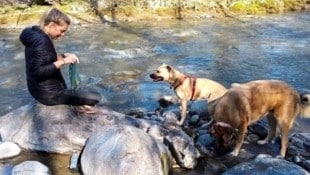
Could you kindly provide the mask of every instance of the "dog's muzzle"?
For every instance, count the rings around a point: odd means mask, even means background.
[[[152,78],[154,82],[161,81],[163,81],[163,77],[159,76],[157,76],[157,75],[153,73],[154,74],[150,74],[150,78]]]

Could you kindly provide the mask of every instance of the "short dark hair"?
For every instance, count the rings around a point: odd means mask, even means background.
[[[48,10],[43,14],[41,18],[40,23],[41,28],[47,25],[51,22],[53,22],[57,24],[60,24],[62,21],[69,25],[70,25],[71,21],[69,17],[64,13],[58,9],[54,7]]]

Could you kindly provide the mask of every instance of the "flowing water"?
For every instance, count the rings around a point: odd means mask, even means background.
[[[191,21],[158,21],[109,25],[93,25],[86,28],[74,27],[67,32],[66,36],[55,42],[58,53],[70,52],[75,53],[80,59],[78,69],[82,79],[81,88],[92,88],[102,93],[102,100],[100,104],[119,112],[125,113],[131,110],[154,111],[158,105],[157,100],[164,95],[174,95],[167,83],[155,83],[148,77],[161,63],[166,63],[189,75],[213,79],[229,87],[232,82],[244,82],[259,79],[275,79],[284,80],[300,91],[310,91],[310,12],[304,12],[258,18],[243,18],[239,20],[230,18],[218,20],[214,19]],[[0,116],[28,103],[32,99],[27,90],[25,79],[24,49],[18,39],[21,29],[0,29]],[[302,120],[300,130],[308,130],[310,122]],[[68,68],[63,68],[63,74],[68,82]]]

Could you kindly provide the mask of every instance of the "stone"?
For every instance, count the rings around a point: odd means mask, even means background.
[[[115,175],[137,175],[141,174],[154,175],[167,175],[171,170],[173,160],[167,147],[163,144],[157,141],[142,130],[131,126],[119,125],[115,125],[113,126],[108,126],[93,133],[87,141],[81,157],[81,167],[84,175],[104,174]]]
[[[25,161],[15,166],[14,167],[12,171],[12,175],[51,175],[49,168],[43,164],[39,162],[35,161]]]
[[[269,155],[260,154],[253,160],[239,164],[231,168],[222,174],[225,175],[246,174],[253,174],[253,172],[257,172],[258,174],[271,175],[309,175],[309,174],[306,170],[295,164],[291,162],[287,161],[283,159],[275,158]]]
[[[10,142],[0,142],[0,160],[2,159],[14,157],[20,154],[21,153],[21,149],[17,144]]]

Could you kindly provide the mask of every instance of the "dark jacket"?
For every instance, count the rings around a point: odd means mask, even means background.
[[[30,93],[35,99],[44,104],[44,99],[48,98],[52,98],[57,96],[67,88],[66,84],[59,68],[58,70],[54,64],[57,59],[57,54],[53,43],[49,36],[42,31],[38,26],[32,26],[34,27],[25,28],[22,32],[20,36],[20,40],[25,47],[26,69],[27,83],[28,89]]]

